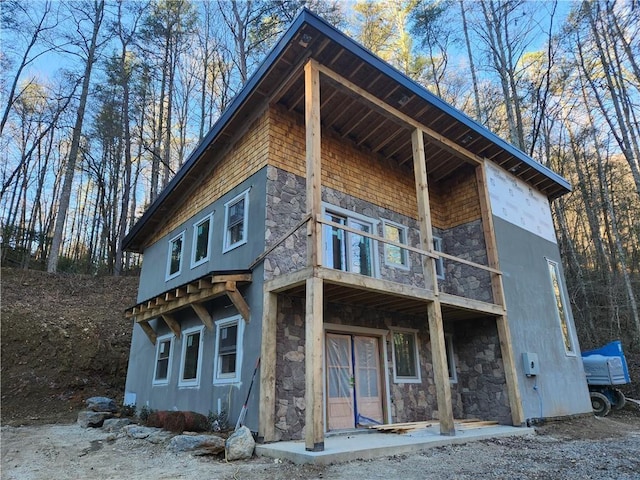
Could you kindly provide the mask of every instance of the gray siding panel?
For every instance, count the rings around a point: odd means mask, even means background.
[[[591,406],[572,315],[568,304],[567,309],[576,356],[565,354],[560,326],[557,316],[548,268],[547,258],[560,264],[561,260],[557,245],[494,216],[493,218],[499,255],[500,266],[504,274],[503,279],[507,308],[524,411],[526,418],[553,417],[591,412]],[[541,374],[536,377],[528,377],[523,373],[522,356],[524,352],[538,353]],[[564,295],[568,299],[562,271]]]

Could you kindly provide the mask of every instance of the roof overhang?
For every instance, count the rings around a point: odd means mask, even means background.
[[[308,10],[303,9],[210,131],[168,185],[123,240],[123,248],[132,251],[141,251],[149,237],[161,227],[170,212],[208,172],[256,114],[270,104],[277,105],[297,115],[304,115],[304,93],[303,66],[311,58],[324,68],[321,77],[321,127],[371,153],[396,163],[399,168],[412,169],[411,133],[416,123],[432,134],[426,136],[425,152],[429,182],[443,181],[475,158],[481,161],[487,159],[499,165],[552,199],[572,190],[566,180],[425,89]]]

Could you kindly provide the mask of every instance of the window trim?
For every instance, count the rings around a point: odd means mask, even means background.
[[[383,250],[383,256],[385,265],[389,267],[405,270],[410,270],[410,260],[409,251],[400,247],[396,247],[385,243]],[[397,242],[408,246],[408,236],[409,230],[407,226],[389,220],[383,219],[382,222],[382,233],[384,238],[388,238],[386,234],[386,227],[389,226],[396,228],[403,233],[404,240],[400,240]],[[387,261],[387,250],[391,247],[400,248],[401,254],[401,263],[397,263]],[[402,263],[403,259],[405,263]]]
[[[180,367],[178,383],[178,387],[199,387],[202,369],[204,326],[205,325],[193,327],[183,330],[181,335],[182,341],[180,363]],[[196,378],[194,379],[184,380],[185,359],[187,344],[187,338],[194,333],[200,333],[197,365]]]
[[[165,281],[167,281],[177,277],[181,274],[182,270],[184,256],[185,244],[185,236],[186,230],[182,230],[182,231],[173,237],[168,241],[168,250],[166,270]],[[177,239],[181,239],[182,241],[180,252],[179,267],[177,271],[173,273],[170,273],[171,268],[172,250],[172,245]]]
[[[443,257],[439,257],[436,259],[434,259],[436,263],[436,276],[438,280],[444,280],[445,278],[444,260]],[[439,236],[433,235],[433,249],[438,252],[443,252],[443,239]],[[437,274],[439,268],[441,274]]]
[[[570,320],[567,314],[567,310],[570,304],[567,301],[564,290],[564,285],[559,266],[559,262],[553,260],[545,257],[547,264],[547,270],[549,274],[549,278],[555,313],[559,328],[560,326],[561,339],[566,356],[573,357],[577,357],[576,348],[576,343],[574,339],[573,331]],[[553,279],[551,272],[552,268],[556,277],[558,285],[558,292],[556,295]],[[566,337],[565,334],[565,329],[563,326],[563,320],[558,306],[559,301],[562,305],[564,316],[564,325],[566,328]],[[571,349],[567,349],[567,342]]]
[[[422,383],[421,376],[420,359],[418,337],[418,330],[414,329],[397,327],[392,327],[390,330],[391,336],[392,354],[393,376],[393,381],[398,384],[411,383]],[[416,370],[416,376],[408,377],[400,376],[397,374],[396,351],[394,337],[395,333],[412,334],[414,339]]]
[[[213,373],[213,385],[221,385],[237,383],[241,381],[241,375],[243,355],[243,339],[245,322],[242,316],[238,314],[231,317],[220,319],[215,322],[215,337]],[[234,376],[222,377],[218,377],[218,371],[220,367],[219,346],[220,330],[225,327],[229,326],[235,324],[237,325],[236,350],[236,371]]]
[[[454,384],[458,384],[457,372],[455,358],[453,346],[453,334],[449,333],[445,333],[444,337],[445,339],[445,345],[447,357],[447,363],[449,378],[450,383]]]
[[[191,267],[192,269],[209,261],[211,254],[211,243],[213,232],[213,213],[210,213],[195,223],[193,225],[192,251],[191,258]],[[197,253],[197,237],[198,227],[208,220],[209,222],[207,249],[207,255],[200,260],[196,260],[195,257]]]
[[[224,204],[225,210],[223,240],[223,254],[247,243],[248,239],[248,223],[249,201],[249,193],[250,189],[247,189]],[[229,219],[229,209],[241,200],[244,200],[243,224],[242,233],[242,239],[232,244],[229,243],[230,240],[229,235],[229,227],[228,223]]]
[[[345,226],[352,227],[350,220],[366,223],[371,225],[371,230],[370,234],[375,235],[379,235],[379,228],[380,220],[360,214],[356,212],[331,204],[322,202],[322,214],[323,219],[328,212],[345,218],[346,222]],[[371,241],[371,261],[372,275],[367,276],[371,278],[380,278],[379,259],[379,250],[378,241],[365,237]],[[359,275],[353,271],[351,265],[351,259],[349,242],[345,242],[346,253],[348,265],[347,270],[338,270]],[[327,266],[326,259],[327,252],[325,238],[325,229],[323,228],[322,264],[328,268],[335,268]],[[353,235],[352,233],[341,230],[348,235]],[[325,225],[326,228],[333,228]]]
[[[172,333],[157,337],[156,342],[156,352],[155,357],[154,370],[152,380],[152,385],[156,386],[161,385],[168,385],[170,380],[174,353],[174,349],[175,341],[174,343],[175,335]],[[169,339],[169,352],[167,370],[167,375],[166,379],[156,379],[158,365],[160,345]]]

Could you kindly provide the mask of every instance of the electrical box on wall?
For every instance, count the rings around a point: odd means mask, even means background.
[[[522,355],[524,371],[525,375],[530,376],[535,376],[540,373],[539,368],[538,354],[529,352],[524,352]]]

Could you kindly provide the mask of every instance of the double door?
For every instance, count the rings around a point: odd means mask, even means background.
[[[358,335],[327,333],[326,337],[327,411],[328,429],[332,430],[354,428],[360,425],[369,425],[383,422],[382,386],[380,364],[380,340],[376,337]]]

